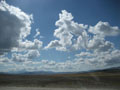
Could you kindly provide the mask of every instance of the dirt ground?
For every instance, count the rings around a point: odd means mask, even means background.
[[[99,88],[101,89],[97,88],[48,88],[34,87],[0,87],[0,90],[118,90],[120,89],[107,88]]]

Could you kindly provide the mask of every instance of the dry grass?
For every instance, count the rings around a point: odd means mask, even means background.
[[[81,88],[85,87],[92,88],[90,87],[94,88],[98,87],[100,88],[104,87],[119,88],[120,86],[120,74],[119,72],[115,73],[112,73],[108,72],[110,73],[106,72],[108,73],[102,72],[94,72],[92,73],[73,74],[64,74],[48,75],[0,75],[0,86],[14,86],[18,87],[16,86],[27,87],[54,87],[59,88],[57,87],[66,88],[64,87],[71,88]]]

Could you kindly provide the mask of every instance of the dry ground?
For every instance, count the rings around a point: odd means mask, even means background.
[[[64,74],[48,75],[9,75],[1,74],[0,77],[0,90],[120,90],[120,72],[115,73],[107,72],[95,72],[91,73],[75,74]]]
[[[119,90],[119,89],[105,88],[88,88],[90,89],[86,88],[48,88],[34,87],[1,87],[0,90]]]

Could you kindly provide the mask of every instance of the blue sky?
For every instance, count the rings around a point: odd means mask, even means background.
[[[32,33],[35,34],[35,32],[34,32],[36,28],[40,28],[41,35],[49,37],[43,39],[45,45],[49,43],[49,41],[53,39],[53,33],[56,28],[55,23],[58,19],[59,18],[58,15],[61,11],[62,10],[66,10],[69,12],[71,12],[74,17],[74,21],[76,21],[79,23],[81,23],[89,25],[94,25],[99,21],[109,22],[111,25],[118,26],[120,27],[120,23],[119,25],[120,19],[120,12],[119,8],[120,8],[119,4],[120,4],[119,0],[84,0],[59,0],[61,1],[55,0],[34,0],[36,1],[32,0],[8,0],[7,2],[10,4],[20,8],[20,9],[29,14],[33,14],[34,20],[34,24],[32,24]],[[117,41],[119,40],[113,39]],[[32,38],[32,35],[31,36]]]
[[[18,22],[18,26],[13,29],[9,28],[7,32],[6,28],[1,28],[1,33],[5,34],[9,34],[10,29],[14,33],[15,31],[18,35],[22,35],[21,28],[25,28],[26,34],[25,32],[26,38],[16,37],[18,36],[13,37],[9,36],[11,38],[9,42],[1,41],[0,45],[1,52],[0,50],[1,55],[0,60],[2,65],[0,71],[11,71],[14,69],[15,71],[26,70],[26,71],[35,70],[42,71],[40,70],[63,71],[79,71],[93,69],[97,69],[105,67],[117,66],[120,61],[119,59],[120,55],[119,56],[120,42],[120,28],[119,30],[120,24],[120,0],[6,0],[6,4],[0,7],[8,7],[7,6],[15,7],[14,10],[7,8],[6,11],[1,9],[1,14],[7,13],[5,17],[9,15],[8,20],[12,20],[10,23],[15,23],[13,19],[20,21],[20,26]],[[3,23],[5,19],[1,19],[1,25],[7,27],[8,23]],[[41,33],[35,38],[33,37],[37,34],[36,29]],[[31,20],[30,14],[34,15],[33,16],[33,20]],[[14,45],[12,38],[16,38]],[[25,20],[22,22],[21,17],[23,16]],[[36,42],[38,42],[38,46],[34,46]],[[33,68],[27,67],[27,63]],[[17,11],[17,7],[22,11]],[[76,33],[82,32],[78,36]],[[9,37],[5,36],[3,40]],[[6,32],[4,33],[2,30],[6,30]],[[6,47],[2,46],[6,43]],[[106,53],[106,57],[102,55]],[[10,24],[9,27],[14,27]],[[21,23],[26,24],[22,26]],[[61,23],[64,25],[62,26],[59,24]],[[59,32],[61,34],[54,34]],[[21,12],[25,13],[24,16]],[[69,20],[65,19],[69,17]],[[16,16],[14,11],[16,11]],[[8,14],[13,12],[13,14]],[[60,17],[60,13],[61,15],[63,17]],[[75,25],[71,27],[72,24]],[[62,27],[65,25],[67,27]],[[25,25],[28,30],[26,30]],[[30,32],[28,35],[27,32]],[[70,29],[73,27],[74,29]],[[101,65],[97,64],[101,63]],[[67,21],[70,23],[65,22]],[[83,25],[78,24],[84,24]],[[19,31],[21,32],[16,32]],[[22,56],[22,61],[21,59]],[[61,67],[56,67],[59,66]]]

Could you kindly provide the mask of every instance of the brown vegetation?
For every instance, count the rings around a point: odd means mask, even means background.
[[[70,88],[78,87],[76,88],[83,87],[102,87],[100,88],[105,87],[110,87],[117,88],[115,87],[119,88],[120,86],[120,74],[119,72],[115,73],[103,72],[94,72],[90,73],[84,73],[68,74],[62,74],[46,75],[11,75],[1,74],[0,77],[0,86],[23,86],[27,87],[25,86],[31,87],[29,86],[34,87],[72,87]]]

